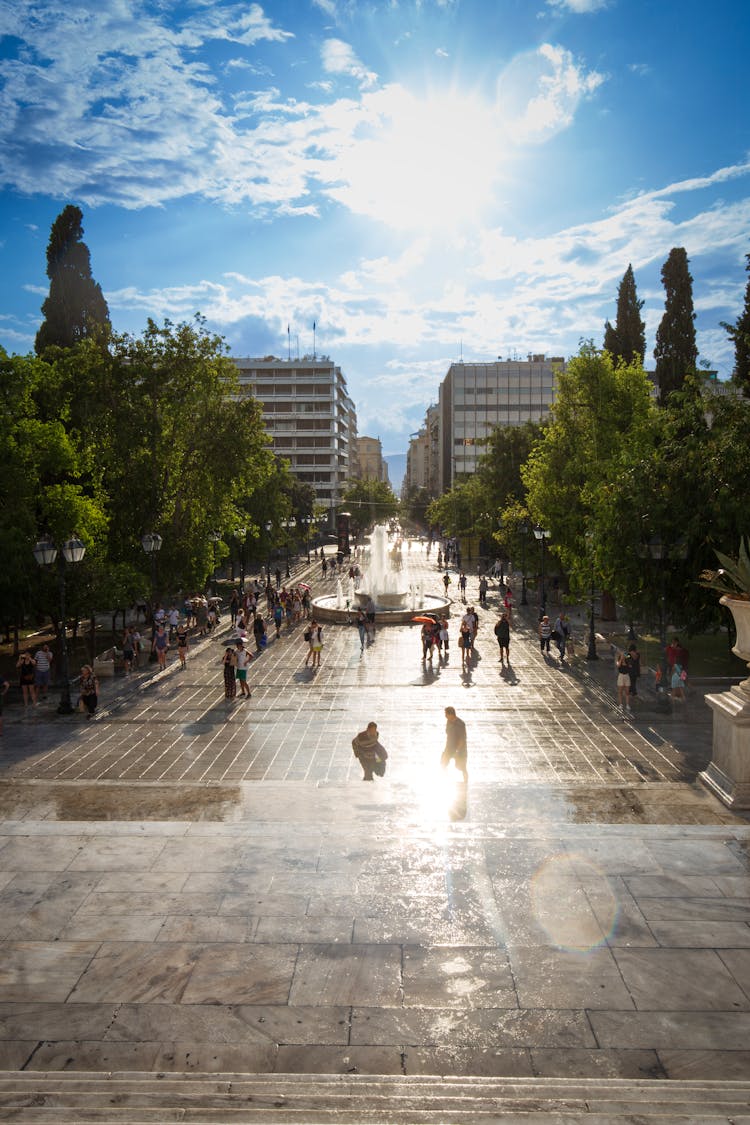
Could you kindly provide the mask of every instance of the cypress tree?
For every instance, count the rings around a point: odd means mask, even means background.
[[[689,272],[687,254],[683,247],[672,249],[662,268],[661,276],[665,291],[665,311],[657,331],[654,353],[656,360],[656,378],[660,404],[664,405],[672,392],[681,388],[687,375],[696,370],[698,352],[696,342],[692,288],[692,277]]]
[[[49,294],[42,306],[44,320],[36,336],[35,349],[40,356],[51,344],[69,348],[86,337],[107,337],[111,330],[108,308],[100,286],[92,277],[89,249],[83,240],[82,212],[77,206],[67,205],[52,225],[47,251],[47,275],[50,280]]]
[[[735,350],[735,363],[732,375],[732,381],[740,387],[745,396],[750,396],[750,280],[749,278],[745,292],[745,299],[743,311],[734,324],[721,322],[734,344]],[[746,254],[746,271],[750,277],[750,254]]]
[[[621,360],[627,364],[633,363],[634,355],[642,364],[645,353],[645,325],[640,316],[640,312],[644,302],[638,299],[632,265],[629,264],[618,288],[616,323],[614,328],[609,320],[605,321],[604,350],[609,352],[615,364]]]

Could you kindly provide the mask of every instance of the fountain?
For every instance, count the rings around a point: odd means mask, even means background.
[[[417,585],[407,584],[399,569],[394,567],[389,549],[388,528],[378,524],[374,529],[370,538],[363,575],[358,587],[349,578],[347,604],[345,608],[341,581],[337,583],[337,595],[325,595],[313,599],[313,612],[319,621],[348,621],[356,608],[368,609],[371,600],[375,608],[376,624],[408,623],[415,613],[449,614],[450,600],[441,596],[425,594],[421,580]]]

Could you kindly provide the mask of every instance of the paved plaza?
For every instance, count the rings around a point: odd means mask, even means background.
[[[422,663],[418,626],[383,627],[363,653],[355,627],[326,625],[321,670],[306,669],[302,625],[282,634],[250,667],[251,701],[226,702],[223,694],[222,634],[193,647],[186,671],[146,672],[105,683],[97,719],[59,718],[50,702],[23,716],[18,708],[7,709],[0,772],[0,1070],[176,1071],[715,1079],[748,1079],[750,1067],[750,819],[724,807],[694,779],[710,754],[710,713],[697,690],[680,711],[664,713],[647,690],[629,722],[614,706],[614,671],[606,643],[596,664],[577,656],[565,670],[539,653],[533,606],[514,623],[510,673],[502,673],[492,629],[497,613],[496,589],[481,617],[477,659],[462,671],[454,610],[449,658]],[[390,755],[386,777],[364,785],[350,739],[373,718]],[[469,785],[439,767],[449,703],[468,724]],[[439,592],[440,574],[416,545],[406,556],[407,577]],[[573,617],[579,641],[585,623]]]

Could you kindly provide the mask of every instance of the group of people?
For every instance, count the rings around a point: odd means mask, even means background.
[[[374,781],[375,776],[384,776],[389,755],[381,743],[377,723],[371,720],[364,730],[359,732],[352,741],[352,749],[363,770],[363,781]],[[453,762],[457,770],[461,773],[464,785],[468,782],[467,760],[468,756],[466,727],[464,721],[457,716],[455,708],[449,705],[444,711],[446,719],[446,743],[439,762],[444,770]]]
[[[19,685],[21,689],[24,707],[36,706],[40,697],[46,696],[49,688],[52,666],[54,659],[48,643],[44,643],[35,653],[28,651],[21,653],[16,665],[19,673]]]
[[[557,616],[553,624],[550,620],[549,615],[543,614],[539,622],[538,631],[541,653],[550,656],[550,646],[553,639],[558,650],[560,664],[565,664],[566,656],[572,654],[572,641],[570,624],[566,614],[562,610]]]

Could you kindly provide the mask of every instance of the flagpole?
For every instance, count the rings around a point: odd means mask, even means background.
[[[287,327],[288,339],[288,363],[291,359],[291,347],[290,326],[289,322]]]
[[[313,351],[313,360],[316,361],[316,323],[314,320],[313,325],[313,344],[314,342]]]

